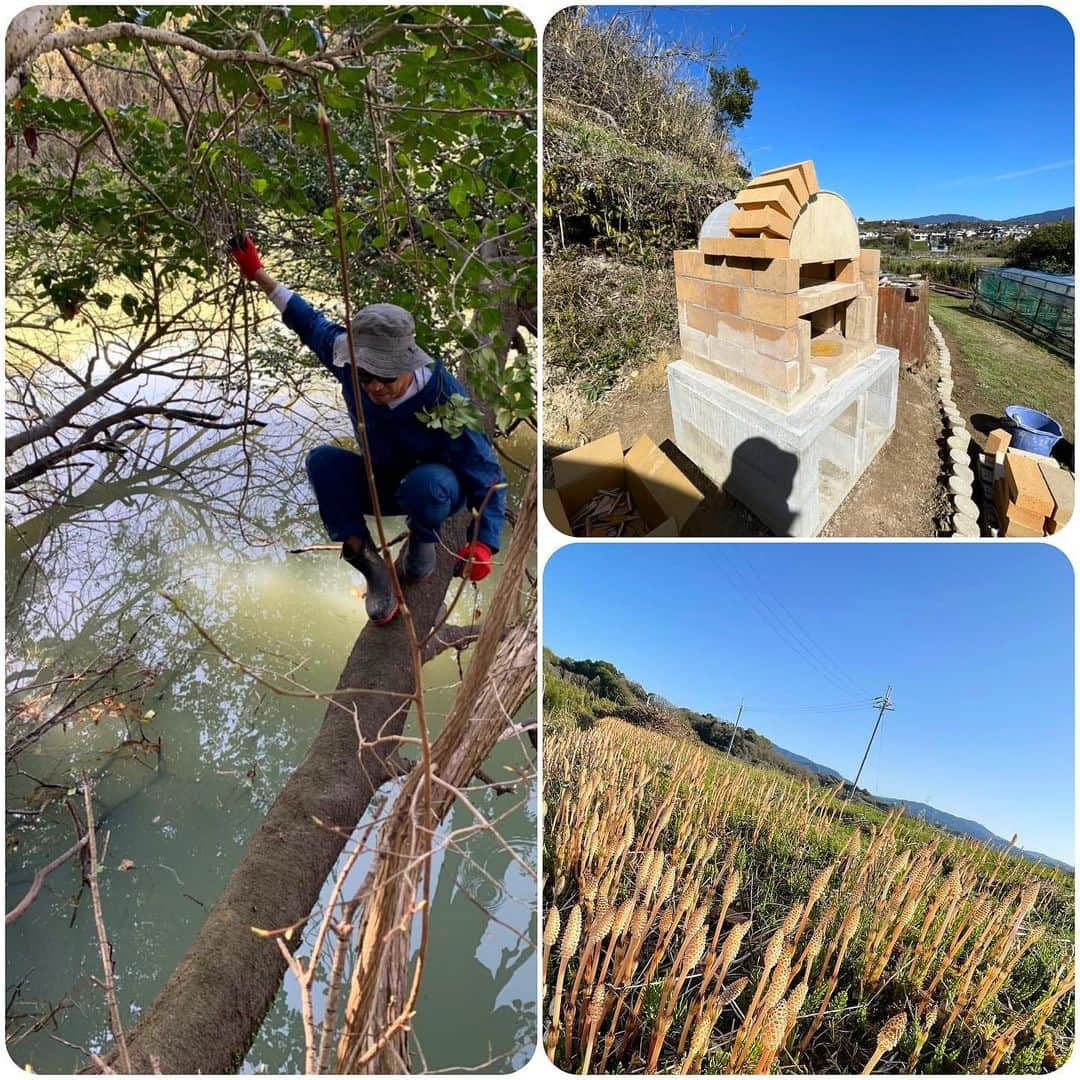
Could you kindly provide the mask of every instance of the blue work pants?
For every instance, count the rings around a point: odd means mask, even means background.
[[[321,518],[330,539],[340,543],[351,535],[363,540],[370,538],[365,516],[372,513],[371,501],[362,457],[357,453],[332,445],[320,445],[308,453],[306,460],[306,471],[315,493]],[[405,515],[411,530],[424,542],[436,542],[440,525],[465,505],[460,480],[451,469],[439,463],[425,463],[413,467],[397,482],[384,485],[376,474],[380,509],[386,515]]]

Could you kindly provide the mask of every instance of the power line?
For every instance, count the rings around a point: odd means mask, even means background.
[[[827,668],[821,659],[817,657],[797,634],[785,625],[766,600],[762,592],[756,588],[748,580],[744,582],[741,570],[737,566],[729,565],[733,581],[750,599],[754,601],[770,626],[794,651],[821,675],[843,692],[850,693],[853,686],[857,692],[864,692],[853,679],[847,678],[849,685],[845,686],[839,677]],[[841,670],[834,664],[837,671]]]
[[[805,704],[757,705],[749,707],[753,712],[765,715],[785,715],[790,712],[840,712],[861,710],[874,703],[875,699],[867,698],[857,701],[833,704]]]
[[[753,586],[740,580],[741,575],[737,568],[731,567],[733,579],[738,587],[757,605],[766,622],[778,637],[782,640],[823,677],[832,682],[842,690],[847,691],[846,687],[827,671],[808,649],[782,624]]]
[[[865,694],[867,689],[856,682],[838,662],[819,644],[817,636],[807,632],[805,626],[794,613],[780,598],[773,596],[773,600],[780,609],[781,613],[786,616],[801,640],[805,642],[809,650],[815,653],[858,693]],[[767,600],[769,595],[762,584],[760,588],[762,598]],[[760,575],[755,572],[752,567],[748,566],[748,570],[761,581]]]
[[[755,587],[747,577],[747,586],[750,590],[750,594],[775,630],[792,645],[803,658],[823,676],[844,692],[851,692],[842,680],[846,677],[841,672],[839,678],[827,665],[832,661],[826,656],[822,659],[820,647],[816,655],[807,639],[807,635],[796,627],[790,626],[784,621],[762,586]],[[849,684],[854,686],[857,692],[862,690],[852,680],[848,679]]]

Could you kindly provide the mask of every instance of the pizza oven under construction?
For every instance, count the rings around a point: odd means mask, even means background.
[[[741,501],[778,534],[812,536],[818,533],[889,436],[895,423],[899,365],[898,351],[875,343],[880,252],[860,249],[856,220],[841,196],[819,189],[812,161],[764,172],[706,218],[696,249],[674,253],[682,358],[667,369],[676,444],[713,480]]]

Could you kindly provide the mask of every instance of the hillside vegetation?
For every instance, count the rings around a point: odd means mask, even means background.
[[[546,28],[544,43],[545,103],[544,107],[545,353],[549,383],[585,383],[586,393],[596,397],[613,384],[626,367],[671,341],[677,331],[672,251],[693,241],[705,216],[740,187],[745,174],[738,152],[717,128],[708,95],[681,77],[686,52],[649,36],[624,15],[599,21],[580,7],[557,12]]]
[[[608,661],[560,658],[549,649],[544,650],[544,702],[545,732],[561,730],[570,725],[590,728],[599,718],[616,717],[634,725],[688,739],[695,745],[703,745],[730,752],[733,757],[751,764],[764,765],[815,784],[823,783],[822,777],[803,768],[778,752],[767,737],[746,726],[739,726],[715,716],[672,704],[628,678]],[[859,798],[863,800],[871,798],[860,789]]]
[[[841,800],[805,781],[729,758],[706,747],[608,718],[582,726],[565,720],[545,727],[545,1048],[558,1066],[574,1072],[712,1073],[1039,1072],[1058,1068],[1072,1049],[1074,1023],[1073,880],[1064,874],[932,829],[919,821]]]

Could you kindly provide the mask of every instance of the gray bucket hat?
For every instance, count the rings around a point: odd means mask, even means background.
[[[358,311],[352,320],[353,352],[357,365],[376,375],[388,378],[403,375],[435,361],[415,344],[415,323],[410,313],[397,305],[377,302]],[[348,335],[342,332],[334,342],[333,363],[339,367],[345,367],[349,361]]]

